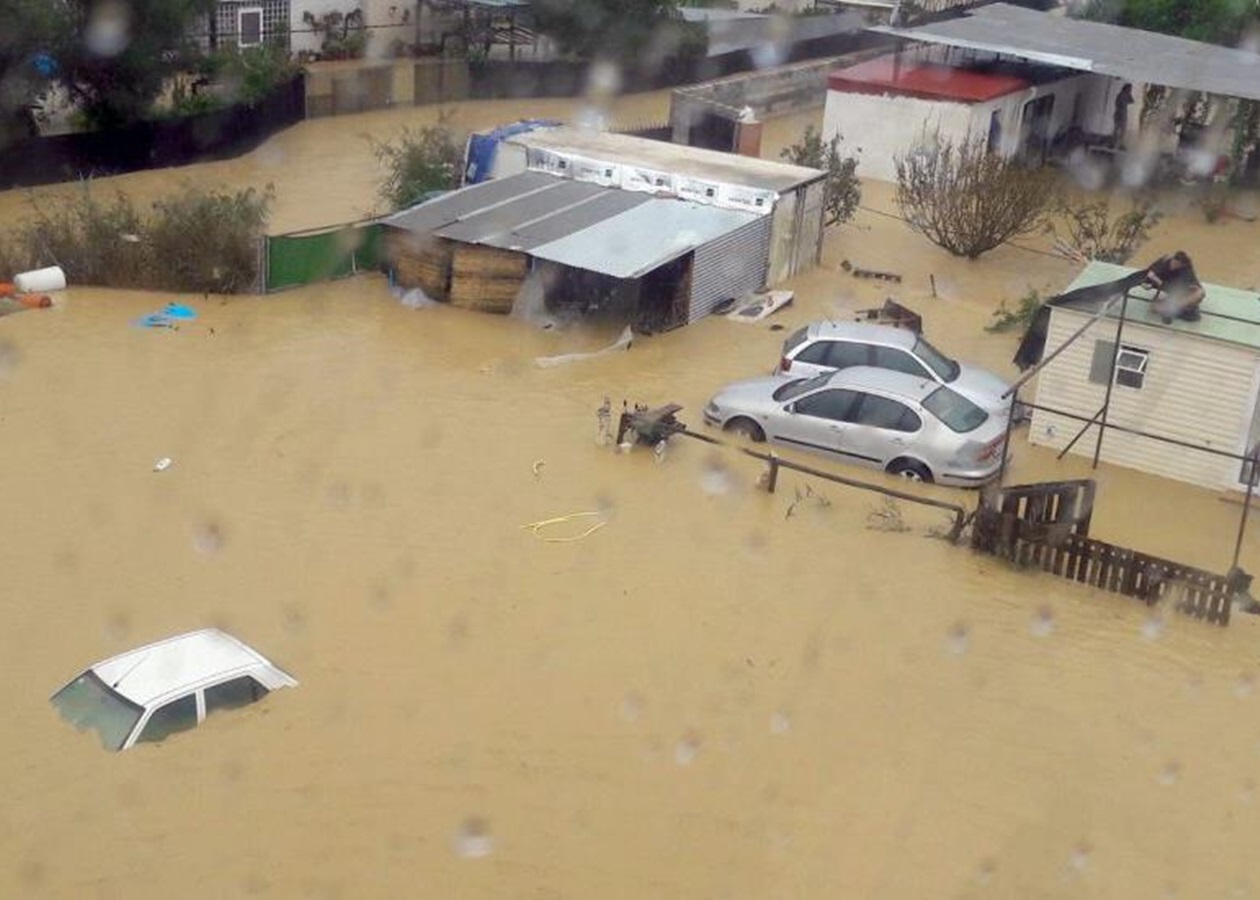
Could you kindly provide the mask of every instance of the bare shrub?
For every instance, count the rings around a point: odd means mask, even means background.
[[[145,286],[157,289],[223,293],[249,292],[258,279],[258,241],[264,231],[272,195],[270,186],[262,192],[251,188],[231,192],[186,187],[177,194],[153,204],[154,214],[148,222],[142,239],[150,259],[150,268]]]
[[[971,137],[957,144],[937,133],[924,139],[906,155],[895,158],[898,205],[910,226],[950,253],[972,259],[1015,237],[1038,230],[1051,207],[1055,190],[1053,176],[1045,170],[1028,168],[1017,161],[988,152],[984,138]]]
[[[71,283],[146,289],[230,293],[250,291],[258,278],[258,243],[265,226],[272,195],[270,187],[263,191],[249,189],[233,192],[186,187],[172,197],[155,202],[148,217],[141,213],[127,196],[119,192],[106,202],[94,196],[87,181],[70,194],[41,199],[28,198],[34,216],[23,221],[3,243],[3,259],[17,271],[48,265],[61,265]]]
[[[1066,250],[1076,257],[1120,264],[1126,262],[1137,248],[1148,239],[1150,231],[1163,216],[1147,198],[1133,197],[1128,211],[1114,214],[1110,203],[1105,199],[1074,205],[1064,202],[1059,211],[1063,219],[1061,232],[1058,222],[1052,228],[1056,236],[1056,243],[1066,244]]]

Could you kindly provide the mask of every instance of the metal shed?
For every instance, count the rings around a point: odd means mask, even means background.
[[[1152,294],[1145,288],[1130,289],[1123,304],[1115,304],[1077,340],[1070,340],[1102,309],[1096,303],[1051,305],[1045,347],[1048,352],[1067,346],[1038,373],[1029,442],[1062,450],[1080,433],[1070,452],[1092,456],[1099,436],[1098,420],[1105,422],[1100,460],[1215,489],[1241,489],[1244,483],[1242,458],[1260,439],[1257,393],[1260,382],[1260,294],[1206,283],[1200,321],[1164,323],[1150,308]],[[1138,270],[1092,261],[1069,287],[1068,291],[1122,279]],[[1096,420],[1082,432],[1082,422]]]
[[[421,286],[429,296],[472,308],[509,313],[528,278],[537,274],[550,306],[621,311],[639,327],[658,330],[684,324],[705,315],[719,302],[763,285],[771,219],[767,214],[719,207],[530,171],[463,188],[384,219],[395,281],[404,287]]]

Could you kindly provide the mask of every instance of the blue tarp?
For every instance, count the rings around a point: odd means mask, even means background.
[[[465,185],[479,183],[489,179],[498,144],[509,137],[541,128],[556,127],[563,123],[552,119],[529,119],[499,127],[486,134],[474,134],[469,137],[466,169],[464,175]]]

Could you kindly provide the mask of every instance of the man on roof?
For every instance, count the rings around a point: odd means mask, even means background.
[[[1151,308],[1161,316],[1165,324],[1171,324],[1174,317],[1187,321],[1198,321],[1201,316],[1199,309],[1205,295],[1205,291],[1198,279],[1189,256],[1181,250],[1162,256],[1145,271],[1145,284],[1155,289],[1156,295]]]

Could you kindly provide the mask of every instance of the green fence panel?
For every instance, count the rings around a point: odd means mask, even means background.
[[[268,238],[266,290],[270,292],[289,287],[336,279],[360,272],[380,269],[383,253],[383,229],[376,223],[364,226],[348,226],[320,233],[272,236]]]

